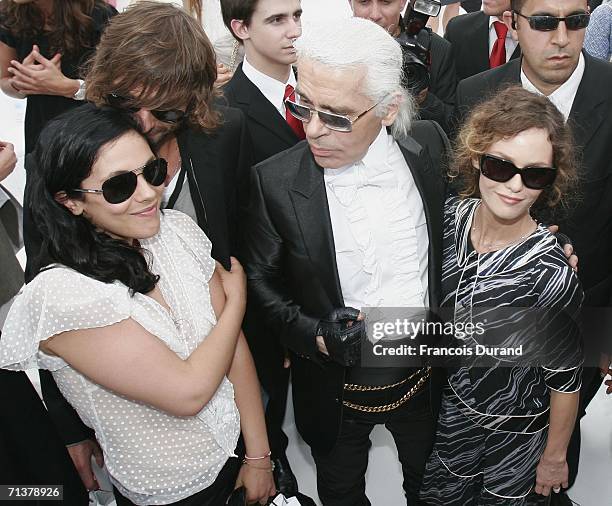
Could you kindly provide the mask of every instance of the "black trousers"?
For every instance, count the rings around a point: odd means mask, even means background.
[[[210,486],[195,494],[172,504],[178,506],[218,506],[226,504],[228,498],[232,492],[240,469],[240,459],[234,457],[229,459],[223,467],[215,480]],[[121,495],[117,489],[113,487],[117,506],[134,506],[134,503]]]
[[[78,506],[88,504],[88,494],[57,431],[33,386],[24,372],[16,372],[0,369],[0,484],[9,485],[63,485],[64,499],[63,504]],[[49,501],[23,501],[23,505],[46,504],[57,504]],[[10,501],[14,505],[22,504],[22,501]]]
[[[365,493],[365,475],[368,463],[368,453],[371,446],[370,434],[375,425],[382,424],[391,432],[398,452],[404,479],[403,485],[408,506],[422,505],[418,498],[426,462],[431,452],[435,435],[436,423],[431,413],[429,388],[427,383],[416,395],[397,409],[384,413],[367,413],[344,407],[342,423],[339,436],[335,446],[329,454],[321,454],[312,449],[312,454],[316,465],[318,494],[324,506],[367,506],[371,504]],[[397,394],[380,392],[376,401],[372,395],[368,397],[367,405],[385,405],[397,399]],[[345,400],[349,400],[357,404],[364,404],[355,391],[356,396],[345,396]]]
[[[265,413],[265,418],[269,443],[273,458],[285,455],[288,444],[288,438],[282,429],[286,409],[287,401],[290,370],[283,367],[285,352],[274,332],[269,329],[261,320],[257,311],[252,305],[248,305],[243,329],[249,345],[255,364],[260,383],[267,397],[267,401]]]

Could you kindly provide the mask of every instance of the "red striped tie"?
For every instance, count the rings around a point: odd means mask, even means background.
[[[305,134],[303,126],[302,121],[296,118],[286,108],[286,120],[289,125],[300,140],[305,139]],[[286,86],[283,103],[288,97],[291,101],[295,101],[295,96],[294,87],[289,84]]]

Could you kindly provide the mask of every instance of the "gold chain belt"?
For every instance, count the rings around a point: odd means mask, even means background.
[[[364,412],[373,413],[389,412],[397,408],[406,402],[420,389],[431,374],[431,368],[427,367],[416,372],[409,377],[395,384],[381,387],[363,387],[359,385],[345,385],[345,389],[349,390],[347,386],[365,388],[365,390],[360,390],[354,389],[352,390],[363,391],[382,390],[390,388],[394,386],[403,384],[418,374],[424,371],[423,375],[408,392],[395,402],[386,405],[378,406],[365,406],[353,403],[349,401],[343,400],[343,405],[352,409]]]
[[[428,373],[430,368],[425,369],[420,369],[415,372],[410,376],[398,382],[389,385],[377,386],[372,386],[352,384],[344,384],[344,391],[380,391],[390,389],[401,385],[412,379],[418,375],[424,372]]]

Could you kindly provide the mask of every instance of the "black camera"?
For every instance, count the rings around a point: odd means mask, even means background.
[[[429,18],[438,16],[441,9],[441,4],[439,0],[411,0],[408,12],[403,21],[403,26],[400,36],[396,39],[402,47],[404,76],[402,84],[416,95],[425,89],[429,88],[430,80],[431,53],[428,45],[424,46],[417,40],[418,34],[425,28]]]

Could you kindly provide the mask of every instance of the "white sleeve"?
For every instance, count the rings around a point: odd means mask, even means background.
[[[127,287],[119,282],[105,283],[93,279],[65,267],[57,267],[42,272],[24,288],[12,305],[3,328],[0,343],[0,367],[15,370],[24,370],[30,368],[39,368],[54,371],[67,366],[66,362],[59,357],[49,355],[39,350],[39,343],[55,335],[72,330],[105,327],[131,317],[132,300]]]

